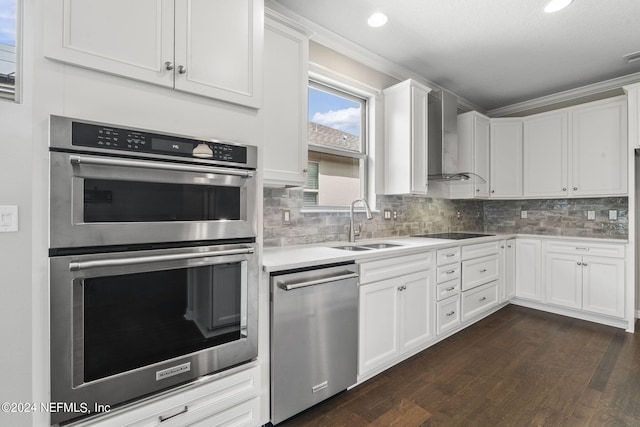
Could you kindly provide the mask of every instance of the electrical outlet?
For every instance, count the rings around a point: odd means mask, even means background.
[[[617,220],[618,218],[618,211],[616,210],[609,210],[609,220]]]
[[[590,210],[590,211],[587,212],[587,219],[590,220],[595,220],[595,211]]]
[[[397,210],[393,210],[393,220],[397,220],[398,215]]]
[[[291,223],[290,209],[283,209],[282,214],[282,221],[283,225],[290,225]]]
[[[384,209],[384,220],[391,220],[391,217],[392,213],[390,209]]]
[[[526,210],[522,210],[520,214],[521,219],[526,219],[527,217],[527,212]]]

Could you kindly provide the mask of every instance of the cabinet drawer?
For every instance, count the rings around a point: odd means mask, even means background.
[[[461,276],[461,267],[460,263],[455,263],[457,264],[448,265],[437,268],[437,282],[440,283],[460,278]]]
[[[619,258],[625,258],[625,244],[611,244],[574,241],[575,242],[549,241],[546,244],[546,251],[550,252],[571,254],[597,256],[601,256]]]
[[[460,294],[441,301],[437,302],[437,335],[441,334],[455,327],[460,324]]]
[[[430,269],[434,266],[434,251],[430,251],[401,257],[395,257],[372,261],[364,262],[359,265],[359,272],[360,276],[359,283],[362,284],[383,280]]]
[[[450,248],[442,249],[438,249],[436,257],[437,257],[437,265],[439,266],[459,262],[461,255],[461,251],[459,246]]]
[[[462,262],[462,290],[467,290],[489,282],[498,279],[499,270],[498,261],[498,255],[492,255],[484,257],[470,260]]]
[[[493,242],[483,243],[465,246],[462,247],[462,260],[469,260],[469,259],[481,257],[493,254],[497,254],[499,251],[499,241],[495,241]]]
[[[498,302],[498,281],[493,281],[493,282],[469,291],[463,292],[462,301],[462,314],[463,322],[475,316],[480,314],[489,308],[495,306]]]
[[[451,296],[459,293],[461,289],[461,284],[460,279],[457,279],[442,283],[437,285],[437,301],[445,299]]]
[[[260,389],[260,367],[254,367],[229,375],[223,376],[219,379],[172,393],[167,396],[161,396],[133,405],[129,408],[115,409],[99,418],[78,423],[76,427],[145,427],[160,426],[165,427],[198,426],[214,426],[223,425],[230,420],[238,420],[237,426],[251,426],[259,424],[260,400],[257,396]]]

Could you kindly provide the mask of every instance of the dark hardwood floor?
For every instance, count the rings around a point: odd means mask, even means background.
[[[535,426],[640,426],[640,337],[614,328],[511,305],[347,392],[342,393],[281,424],[285,427],[304,426]]]

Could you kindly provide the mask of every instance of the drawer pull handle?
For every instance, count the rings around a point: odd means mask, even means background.
[[[450,317],[451,316],[455,314],[455,311],[451,311],[451,312],[446,313],[446,316]]]
[[[446,288],[446,291],[451,291],[455,289],[455,287],[454,286]]]
[[[446,274],[451,274],[455,273],[455,270],[450,270],[446,271]]]
[[[483,273],[487,271],[487,269],[482,269],[481,268],[480,273]]]
[[[445,257],[452,257],[456,255],[455,253],[450,253],[445,255],[447,256]]]
[[[589,248],[587,247],[577,247],[574,249],[579,250],[589,251]]]
[[[406,285],[402,285],[404,286],[401,286],[397,288],[399,291],[403,291],[406,290]]]
[[[184,409],[177,413],[169,416],[160,416],[158,417],[160,422],[164,422],[169,420],[180,415],[188,412],[188,405],[187,407],[185,404]]]
[[[478,300],[480,301],[484,301],[488,298],[487,297],[483,297]]]

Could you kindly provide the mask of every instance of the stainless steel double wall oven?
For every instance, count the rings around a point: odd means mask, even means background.
[[[52,425],[82,416],[97,407],[114,406],[195,380],[202,376],[250,361],[257,356],[257,301],[259,268],[256,250],[256,178],[257,152],[255,147],[225,142],[198,139],[54,116],[50,119],[50,233],[51,401],[70,403],[68,411],[51,414]]]

